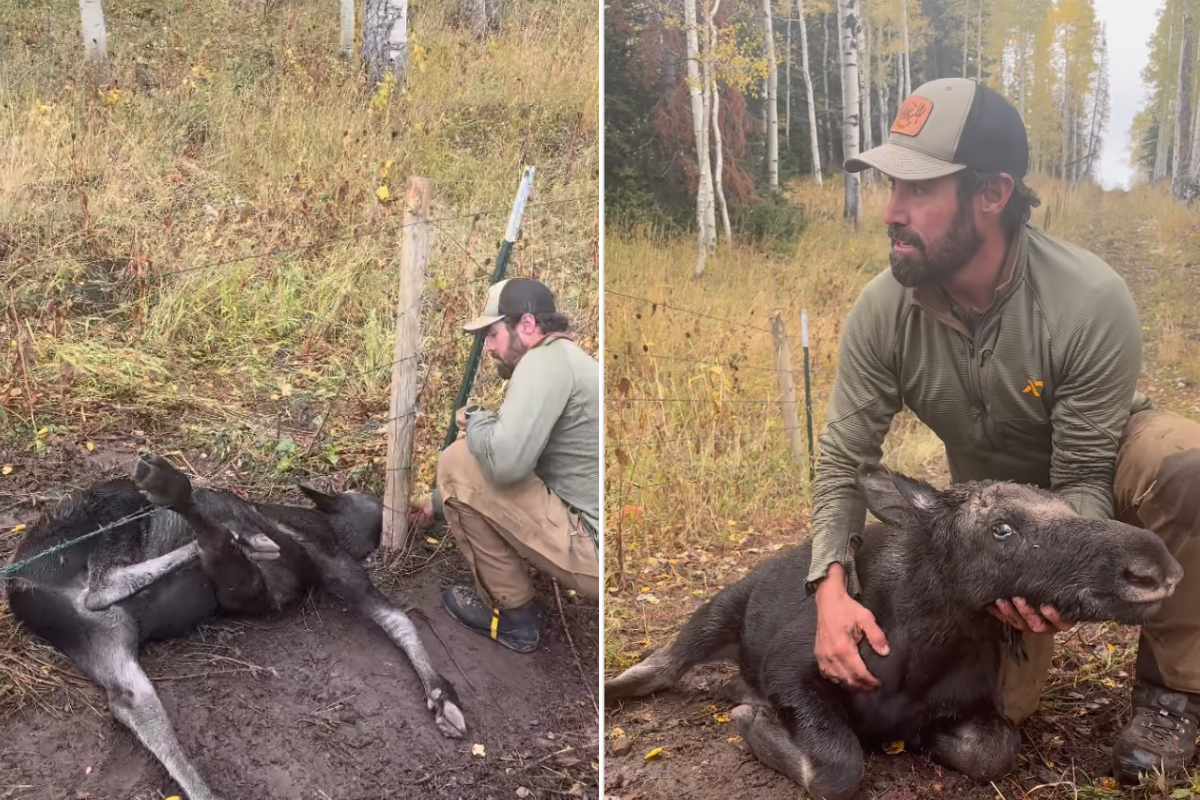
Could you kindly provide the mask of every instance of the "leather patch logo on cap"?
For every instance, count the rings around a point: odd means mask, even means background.
[[[917,136],[928,119],[933,109],[933,103],[926,98],[914,94],[909,96],[901,106],[890,131],[896,133],[909,136]]]

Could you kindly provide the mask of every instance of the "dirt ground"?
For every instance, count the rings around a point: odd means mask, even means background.
[[[648,700],[626,702],[607,709],[605,780],[606,797],[616,800],[710,800],[752,795],[763,800],[795,800],[803,797],[794,783],[755,760],[728,717],[732,704],[721,698],[720,687],[737,673],[733,666],[709,665],[692,671],[675,691],[662,693]],[[879,751],[868,753],[867,771],[857,800],[913,800],[932,797],[990,800],[1000,798],[1085,797],[1121,797],[1120,792],[1104,792],[1109,746],[1129,707],[1123,697],[1085,686],[1065,689],[1039,714],[1022,725],[1023,748],[1019,769],[996,786],[978,784],[951,770],[944,769],[923,755],[905,752],[890,754]],[[661,752],[646,761],[646,755],[661,747]],[[1071,643],[1078,653],[1085,640]],[[624,735],[613,736],[615,725]]]
[[[419,681],[404,656],[375,625],[348,612],[337,600],[319,594],[294,612],[277,619],[226,620],[204,627],[191,639],[148,645],[142,661],[171,717],[183,747],[212,786],[228,799],[331,800],[407,797],[484,798],[598,796],[597,606],[563,595],[565,613],[588,683],[566,638],[552,587],[541,581],[543,648],[531,656],[513,653],[459,627],[439,605],[441,588],[470,577],[456,553],[415,552],[402,569],[375,570],[382,589],[397,602],[414,605],[413,616],[436,666],[457,688],[470,729],[465,739],[442,738],[425,706]],[[0,691],[0,797],[27,800],[159,800],[180,790],[126,729],[111,718],[102,695],[52,650],[11,631],[11,618],[6,622],[26,664],[44,662],[41,675],[62,677],[51,686],[23,693],[15,704]],[[78,447],[59,457],[22,462],[0,498],[0,561],[11,552],[13,523],[31,522],[37,511],[11,501],[128,470],[138,444],[117,442],[89,454]],[[0,690],[7,678],[0,659]]]

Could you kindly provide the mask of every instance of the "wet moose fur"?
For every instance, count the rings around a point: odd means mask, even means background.
[[[962,483],[941,491],[876,465],[859,469],[859,483],[871,512],[886,524],[868,524],[854,560],[862,589],[858,599],[873,615],[888,639],[889,655],[879,657],[864,639],[858,647],[865,664],[881,685],[870,692],[838,686],[820,675],[814,653],[816,609],[804,586],[812,555],[809,545],[796,547],[761,564],[699,608],[669,645],[606,683],[605,697],[613,701],[671,688],[693,665],[733,657],[740,667],[738,706],[732,714],[744,739],[759,761],[791,778],[817,800],[844,800],[855,795],[864,772],[863,748],[898,739],[925,750],[933,759],[979,781],[998,780],[1014,766],[1020,743],[1019,732],[1003,714],[996,694],[1001,657],[1026,658],[1019,633],[987,614],[986,607],[999,598],[1023,597],[1033,605],[1052,604],[1065,619],[1139,624],[1156,611],[1182,578],[1182,569],[1154,533],[1119,522],[1083,519],[1064,501],[1036,487],[1000,482]]]
[[[189,800],[217,799],[183,751],[164,708],[138,661],[139,644],[147,640],[180,637],[219,614],[270,615],[295,605],[311,589],[326,589],[380,626],[406,655],[421,679],[427,704],[442,735],[457,738],[465,733],[465,723],[453,686],[434,669],[412,622],[373,586],[362,562],[380,543],[383,507],[378,499],[355,491],[329,495],[302,485],[315,508],[247,502],[227,492],[197,488],[165,459],[153,455],[139,458],[132,480],[108,481],[72,495],[29,528],[14,556],[19,561],[107,525],[120,525],[23,568],[8,587],[8,600],[15,617],[29,630],[50,642],[107,692],[110,710],[161,762]]]

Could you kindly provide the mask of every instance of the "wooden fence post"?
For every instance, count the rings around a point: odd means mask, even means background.
[[[771,318],[771,326],[774,344],[777,378],[779,384],[781,409],[790,453],[794,462],[799,462],[803,459],[802,442],[796,406],[795,389],[784,323],[780,311],[775,311]]]
[[[409,545],[410,531],[407,523],[413,471],[412,464],[416,414],[417,360],[422,343],[421,303],[430,243],[428,216],[433,190],[430,179],[413,176],[409,178],[400,257],[400,288],[397,309],[391,399],[389,412],[382,547],[400,551]]]

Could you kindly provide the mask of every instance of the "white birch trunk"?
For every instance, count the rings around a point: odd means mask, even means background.
[[[967,0],[963,0],[963,36],[961,77],[965,78],[969,76],[967,74],[968,64],[968,45],[970,37],[969,24],[969,7]]]
[[[883,78],[879,83],[879,106],[878,110],[879,126],[879,142],[882,144],[886,142],[888,138],[890,125],[890,86],[887,77],[888,70],[886,67],[882,70]]]
[[[841,58],[843,106],[842,132],[844,157],[848,160],[858,155],[859,151],[860,124],[858,86],[858,48],[859,22],[855,7],[855,0],[837,0],[839,41]],[[860,173],[846,172],[844,218],[851,220],[857,230],[861,223],[861,190]]]
[[[791,139],[790,132],[791,126],[793,57],[794,51],[791,13],[789,8],[787,19],[787,53],[786,62],[787,66],[785,72],[786,82],[785,145],[789,153],[791,152]]]
[[[911,59],[907,11],[908,9],[908,0],[902,0],[902,28],[903,50],[903,84],[901,88],[901,95],[899,99],[901,102],[909,96],[912,90],[911,69]]]
[[[713,187],[707,133],[708,110],[704,98],[705,83],[701,75],[700,54],[696,0],[684,0],[687,50],[687,80],[691,102],[699,181],[697,191],[698,255],[694,276],[699,277],[703,274],[708,253],[715,247],[715,219],[713,197]]]
[[[828,161],[833,160],[832,148],[836,133],[832,105],[832,97],[830,88],[829,77],[834,68],[834,64],[829,57],[829,23],[823,16],[822,20],[823,38],[823,62],[821,70],[824,85],[823,89],[824,111],[822,122],[826,133],[826,146],[830,147]],[[833,20],[836,26],[836,13]],[[840,63],[840,56],[836,61]]]
[[[1167,171],[1168,150],[1171,133],[1169,129],[1170,125],[1170,103],[1166,92],[1164,90],[1161,105],[1154,166],[1152,173],[1152,182],[1158,182],[1166,177]],[[1173,20],[1169,23],[1167,52],[1170,53],[1173,45]]]
[[[1177,198],[1183,198],[1186,193],[1188,175],[1190,174],[1189,152],[1192,142],[1189,128],[1192,112],[1191,96],[1192,82],[1192,16],[1186,8],[1183,13],[1176,104],[1176,121],[1175,154],[1172,172],[1172,191]]]
[[[977,37],[977,80],[982,83],[982,63],[983,59],[982,46],[983,16],[983,0],[979,0],[978,9],[978,16],[976,33]]]
[[[805,83],[811,146],[811,157],[814,179],[818,186],[822,185],[822,172],[813,84],[809,62],[807,32],[803,0],[796,0],[800,27],[802,74]]]
[[[766,81],[766,107],[765,120],[766,128],[768,188],[773,198],[779,196],[779,148],[778,125],[778,73],[775,49],[771,0],[761,0],[762,19],[768,70]]]
[[[1194,191],[1196,186],[1200,186],[1200,91],[1197,91],[1193,99],[1195,108],[1192,125],[1192,133],[1193,137],[1191,149],[1190,166],[1190,182]],[[1200,65],[1200,43],[1194,48],[1197,55],[1197,65]]]
[[[363,56],[370,84],[374,85],[383,80],[386,74],[393,74],[398,82],[403,79],[407,60],[407,22],[408,0],[365,0],[363,31]]]
[[[340,0],[341,36],[341,46],[340,50],[342,58],[348,60],[354,56],[354,32],[356,19],[355,6],[355,0]]]
[[[79,6],[81,22],[81,35],[83,40],[85,61],[104,62],[107,58],[107,37],[105,20],[101,0],[79,0]]]
[[[858,4],[860,11],[859,19],[860,25],[858,42],[862,55],[862,63],[859,71],[860,77],[860,94],[861,108],[860,125],[863,150],[870,150],[873,146],[871,99],[872,90],[871,73],[871,47],[870,26],[865,16],[865,6],[866,0],[859,0]],[[870,170],[865,173],[865,181],[868,186],[873,185],[874,170]]]
[[[707,35],[705,44],[704,63],[706,90],[709,100],[713,149],[715,153],[714,186],[717,201],[721,211],[723,233],[727,244],[732,243],[732,234],[726,199],[723,188],[723,142],[720,126],[720,103],[719,88],[716,81],[712,52],[718,41],[715,17],[721,0],[713,0],[707,15]]]

